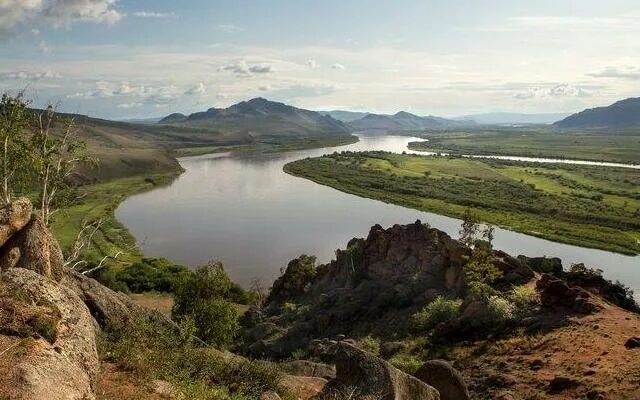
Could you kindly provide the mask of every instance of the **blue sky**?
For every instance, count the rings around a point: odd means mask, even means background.
[[[450,116],[493,111],[532,112],[570,112],[640,94],[640,2],[635,0],[473,1],[290,0],[223,1],[107,0],[0,0],[0,91],[27,90],[37,105],[59,101],[64,110],[108,118],[160,116],[173,112],[191,112],[260,96],[311,109],[336,109],[390,112],[406,110],[417,113]]]

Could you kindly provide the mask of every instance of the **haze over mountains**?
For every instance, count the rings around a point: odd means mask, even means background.
[[[554,123],[554,126],[561,128],[621,128],[640,127],[640,97],[635,98],[628,98],[617,102],[609,106],[588,109],[572,115],[560,121]]]
[[[474,121],[479,124],[489,125],[494,124],[551,124],[568,116],[568,113],[535,113],[531,114],[525,113],[497,112],[491,112],[489,113],[472,114],[456,118],[453,119],[457,120],[469,120]]]

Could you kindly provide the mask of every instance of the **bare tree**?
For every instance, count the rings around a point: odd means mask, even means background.
[[[48,224],[55,202],[62,192],[70,188],[69,177],[81,163],[93,161],[87,156],[86,144],[75,137],[75,122],[73,118],[60,118],[55,106],[51,105],[37,115],[36,128],[31,139],[30,148],[34,170],[39,184],[40,208],[44,222]]]

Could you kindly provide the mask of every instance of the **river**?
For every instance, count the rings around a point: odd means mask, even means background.
[[[407,150],[407,143],[421,139],[403,136],[360,136],[360,142],[340,147],[244,156],[216,154],[185,158],[179,160],[186,172],[169,185],[130,197],[117,208],[116,216],[137,238],[145,255],[163,257],[185,265],[201,265],[211,259],[222,261],[232,279],[246,286],[254,277],[269,285],[290,260],[301,254],[316,255],[319,262],[328,262],[337,248],[344,248],[351,237],[366,237],[370,227],[377,223],[384,227],[415,222],[416,218],[457,238],[460,220],[431,213],[419,211],[355,196],[284,173],[281,167],[293,160],[339,151],[381,150],[425,154]],[[603,269],[607,278],[621,281],[640,293],[640,258],[558,243],[503,229],[496,229],[494,246],[513,255],[543,256],[559,256],[566,267],[574,261]]]

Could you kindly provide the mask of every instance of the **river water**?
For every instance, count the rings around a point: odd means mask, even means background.
[[[316,255],[319,262],[328,262],[337,248],[344,248],[351,237],[366,237],[370,227],[377,223],[385,227],[395,224],[407,224],[419,219],[456,237],[460,226],[460,220],[431,213],[414,210],[348,194],[283,172],[283,166],[293,160],[346,150],[358,151],[373,150],[414,153],[406,149],[407,143],[421,139],[403,136],[360,136],[360,142],[341,147],[245,156],[217,154],[185,158],[179,161],[186,171],[170,185],[130,197],[117,209],[116,216],[137,238],[145,255],[164,257],[186,265],[200,265],[211,259],[222,261],[232,279],[246,286],[255,277],[269,285],[290,260],[301,254]],[[496,229],[495,247],[513,255],[544,256],[559,256],[566,267],[574,261],[603,269],[607,278],[621,281],[640,293],[640,258],[562,244],[502,229]]]

